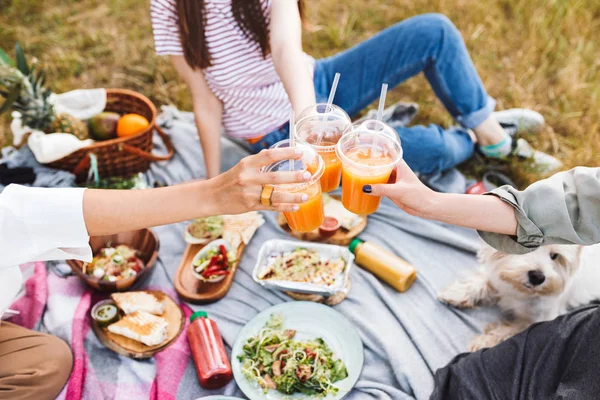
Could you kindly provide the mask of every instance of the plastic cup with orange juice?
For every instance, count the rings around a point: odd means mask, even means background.
[[[263,172],[269,172],[290,171],[290,162],[293,162],[293,171],[307,170],[311,173],[311,177],[309,181],[300,183],[276,185],[279,190],[285,191],[291,193],[301,193],[309,195],[306,202],[299,204],[299,210],[292,212],[283,212],[290,229],[297,232],[310,232],[319,228],[322,224],[324,220],[324,210],[320,180],[325,168],[323,159],[314,149],[307,145],[299,144],[296,147],[303,149],[303,154],[301,160],[285,160],[276,162],[263,168]],[[273,145],[271,148],[288,147],[290,141],[286,139]]]
[[[298,119],[296,126],[296,137],[298,142],[307,144],[313,147],[323,159],[325,164],[325,169],[320,181],[323,192],[330,192],[338,188],[341,180],[342,170],[342,166],[340,161],[335,152],[335,146],[348,126],[350,126],[351,122],[350,118],[344,110],[334,105],[330,105],[326,103],[319,103],[302,111]]]
[[[376,184],[387,183],[393,170],[402,158],[402,150],[399,138],[395,130],[383,122],[375,120],[367,120],[363,122],[351,125],[343,135],[336,145],[336,153],[342,164],[342,203],[346,209],[356,214],[365,215],[373,213],[378,209],[381,199],[380,197],[368,195],[363,192],[363,186]]]

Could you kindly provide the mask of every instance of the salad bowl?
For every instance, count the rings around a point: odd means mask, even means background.
[[[84,262],[77,260],[70,260],[66,262],[71,268],[72,272],[80,278],[87,284],[96,290],[105,292],[126,291],[149,275],[158,256],[159,245],[159,240],[156,234],[150,229],[142,229],[142,230],[127,232],[114,235],[94,236],[90,238],[90,246],[94,255],[96,255],[105,247],[121,245],[126,245],[138,251],[138,257],[144,265],[136,275],[120,279],[115,281],[101,280],[84,273]]]

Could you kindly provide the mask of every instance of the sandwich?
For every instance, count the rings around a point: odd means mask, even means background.
[[[124,336],[128,338],[142,343],[148,346],[154,346],[163,343],[167,337],[167,330],[168,322],[163,318],[154,315],[144,311],[136,311],[125,316],[117,322],[108,326],[108,331],[112,333]]]
[[[164,302],[155,295],[151,293],[143,291],[134,292],[116,293],[111,294],[112,299],[125,314],[131,314],[137,311],[142,311],[157,315],[163,315],[165,306]]]

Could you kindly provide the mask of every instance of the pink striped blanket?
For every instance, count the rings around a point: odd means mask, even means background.
[[[64,278],[47,271],[43,262],[21,266],[25,276],[29,276],[24,286],[23,294],[13,304],[11,308],[21,313],[11,318],[11,322],[28,328],[48,331],[68,342],[73,352],[74,358],[73,370],[70,379],[58,398],[62,400],[95,399],[133,399],[168,400],[175,399],[178,388],[190,361],[190,353],[185,334],[181,335],[174,344],[148,361],[138,361],[118,356],[106,349],[101,348],[90,328],[90,306],[108,296],[96,293],[86,286],[75,276]],[[171,287],[152,287],[161,290],[177,299],[176,294]],[[185,316],[189,317],[192,311],[185,304],[181,304]],[[91,359],[90,352],[98,356]]]

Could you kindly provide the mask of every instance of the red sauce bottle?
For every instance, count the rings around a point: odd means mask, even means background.
[[[189,344],[194,360],[199,380],[201,386],[207,389],[216,389],[225,386],[232,378],[232,369],[220,334],[217,325],[213,320],[209,319],[207,313],[202,311],[197,311],[190,316],[190,324],[187,331]]]

